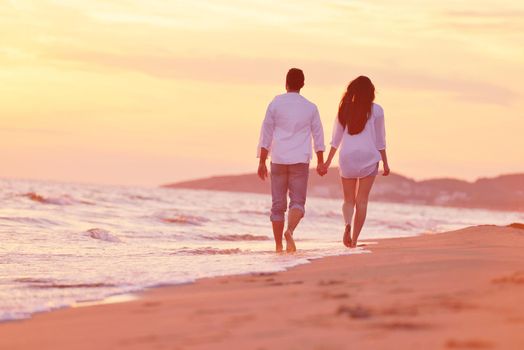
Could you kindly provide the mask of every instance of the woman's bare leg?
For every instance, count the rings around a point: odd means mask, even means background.
[[[366,218],[369,195],[375,179],[374,175],[358,179],[358,187],[355,204],[356,208],[355,219],[352,240],[352,247],[356,247],[358,238],[364,224]]]
[[[356,197],[356,193],[357,179],[350,179],[342,178],[343,189],[344,197],[344,202],[342,208],[342,210],[346,227],[343,238],[343,242],[347,247],[351,247],[351,225],[352,223]]]

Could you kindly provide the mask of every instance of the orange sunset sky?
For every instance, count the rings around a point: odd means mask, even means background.
[[[389,155],[392,170],[417,179],[447,176],[467,179],[524,171],[524,1],[392,1],[388,0],[366,1],[265,1],[39,0],[0,0],[0,177],[44,179],[121,184],[152,185],[210,175],[254,172],[258,163],[255,157],[260,125],[270,98],[284,91],[284,75],[291,66],[302,68],[307,76],[303,94],[318,105],[324,125],[327,145],[340,96],[349,80],[361,74],[370,76],[377,88],[377,102],[385,108]]]

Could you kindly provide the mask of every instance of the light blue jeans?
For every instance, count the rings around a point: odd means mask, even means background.
[[[270,219],[272,221],[285,221],[285,213],[287,209],[287,200],[288,192],[290,197],[289,209],[298,209],[305,213],[305,204],[306,200],[309,171],[309,163],[285,164],[279,164],[271,163],[271,181],[272,205]]]

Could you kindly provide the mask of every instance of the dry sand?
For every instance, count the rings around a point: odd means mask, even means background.
[[[278,349],[524,349],[524,230],[518,228],[483,226],[446,233],[408,238],[383,240],[368,248],[374,253],[321,259],[281,273],[261,274],[204,279],[189,285],[159,288],[145,292],[138,300],[123,303],[66,309],[38,315],[29,320],[0,324],[0,349],[55,349]]]

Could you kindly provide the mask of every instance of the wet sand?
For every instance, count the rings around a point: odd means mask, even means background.
[[[479,226],[451,232],[408,238],[380,240],[378,244],[367,247],[373,253],[320,259],[281,273],[258,274],[204,279],[193,284],[153,289],[144,293],[136,300],[120,303],[66,309],[35,315],[32,319],[0,324],[0,349],[55,349],[320,349],[524,349],[524,229],[516,227]]]

